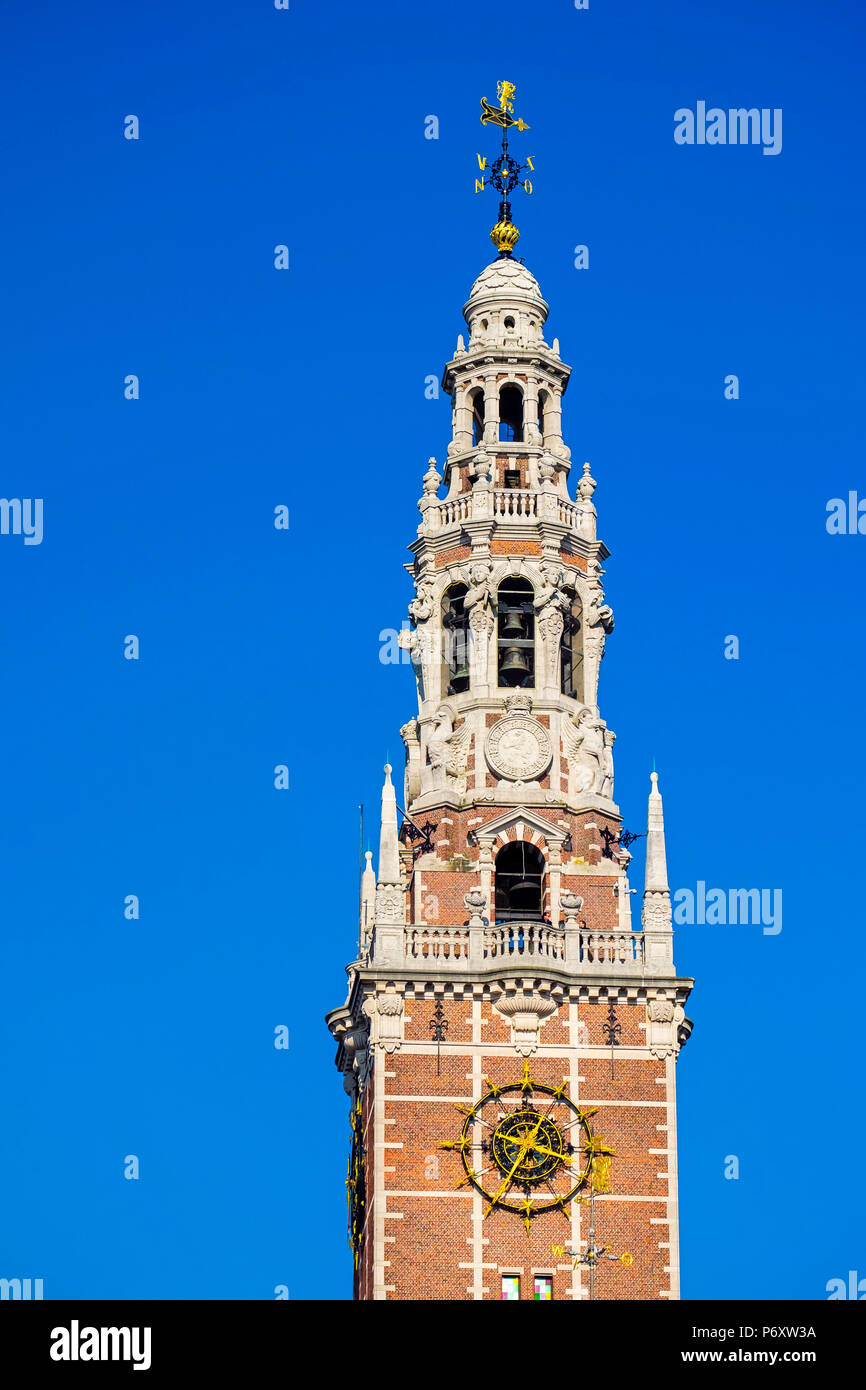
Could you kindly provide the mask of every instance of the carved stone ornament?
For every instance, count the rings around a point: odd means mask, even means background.
[[[651,932],[672,931],[672,912],[670,898],[668,892],[650,891],[645,894],[642,912],[642,924],[647,931]]]
[[[674,1002],[666,998],[655,998],[650,1000],[647,1007],[649,1020],[653,1022],[668,1023],[673,1021],[674,1013]]]
[[[510,1021],[512,1028],[512,1044],[519,1055],[528,1056],[535,1052],[538,1046],[541,1023],[556,1011],[556,1003],[551,999],[534,993],[527,995],[517,995],[509,997],[501,997],[494,1002],[494,1007],[499,1014]]]
[[[399,1049],[403,1040],[403,1015],[404,1007],[402,995],[398,994],[391,984],[384,993],[369,997],[364,1002],[363,1011],[370,1018],[372,1027],[372,1043],[390,1054]]]
[[[479,888],[474,888],[464,895],[464,903],[470,914],[470,926],[483,926],[483,914],[487,904],[487,894]]]
[[[661,1060],[676,1055],[680,1045],[679,1029],[685,1017],[683,1008],[672,998],[661,995],[647,1001],[647,1017],[648,1021],[647,1042],[651,1055]]]
[[[582,911],[584,899],[570,891],[564,891],[560,897],[560,907],[564,915],[566,928],[575,928],[579,925],[578,914]]]
[[[405,909],[404,896],[400,887],[379,884],[377,888],[375,918],[377,926],[388,925],[403,925],[405,918]]]
[[[492,726],[487,736],[485,750],[487,760],[494,773],[510,781],[521,782],[536,780],[548,769],[552,758],[552,744],[547,731],[539,721],[529,714],[530,702],[528,697],[508,699],[509,713]]]

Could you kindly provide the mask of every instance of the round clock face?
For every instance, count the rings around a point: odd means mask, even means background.
[[[555,1087],[533,1080],[526,1062],[521,1080],[501,1087],[488,1080],[486,1093],[468,1110],[459,1139],[440,1143],[440,1148],[459,1151],[465,1174],[459,1185],[471,1184],[488,1202],[488,1213],[497,1209],[521,1214],[528,1232],[532,1219],[543,1212],[559,1208],[568,1217],[570,1204],[591,1181],[596,1190],[605,1190],[598,1180],[609,1181],[610,1157],[615,1151],[590,1129],[589,1120],[598,1108],[582,1110],[568,1097],[566,1084]]]
[[[513,1174],[517,1183],[534,1186],[554,1175],[567,1156],[567,1147],[562,1133],[553,1122],[532,1109],[522,1109],[505,1116],[492,1135],[490,1150],[494,1162],[502,1174]]]

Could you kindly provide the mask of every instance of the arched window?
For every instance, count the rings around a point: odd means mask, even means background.
[[[535,920],[540,922],[543,917],[544,860],[540,851],[533,845],[525,841],[515,841],[504,846],[497,856],[495,864],[495,921]]]
[[[527,580],[510,576],[500,584],[497,594],[497,656],[498,686],[503,687],[533,687],[535,658],[533,588]]]
[[[468,587],[461,583],[448,588],[442,598],[443,655],[442,668],[442,696],[461,693],[469,689],[469,654],[468,643],[469,637],[468,618],[464,610],[464,598]]]
[[[521,390],[515,385],[506,385],[501,388],[499,399],[499,440],[506,442],[523,442],[523,396]]]
[[[561,659],[561,691],[565,695],[584,702],[582,607],[579,597],[575,596],[569,613],[565,615],[560,651]]]
[[[479,389],[471,395],[472,419],[472,439],[473,445],[479,445],[483,441],[485,422],[485,399],[483,390]]]
[[[544,441],[545,429],[545,417],[549,402],[549,393],[543,390],[538,393],[538,419],[537,423],[542,442]]]

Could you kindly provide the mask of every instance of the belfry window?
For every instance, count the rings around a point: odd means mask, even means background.
[[[465,584],[456,584],[447,589],[442,600],[443,653],[442,674],[442,686],[443,696],[461,693],[469,689],[469,655],[468,644],[469,638],[468,617],[464,610],[464,598],[468,588]]]
[[[479,445],[483,442],[485,423],[485,399],[483,390],[477,390],[471,398],[472,412],[472,439],[473,445]]]
[[[570,610],[565,616],[560,648],[561,664],[561,690],[563,694],[583,702],[583,654],[582,607],[579,597],[575,597]]]
[[[526,579],[511,577],[503,581],[497,592],[497,666],[499,687],[533,687],[535,658],[533,588]]]
[[[544,858],[534,845],[525,841],[515,841],[505,845],[498,855],[495,864],[495,921],[542,920],[544,867]]]
[[[499,399],[499,440],[506,442],[523,442],[523,394],[517,386],[507,385],[501,389]]]

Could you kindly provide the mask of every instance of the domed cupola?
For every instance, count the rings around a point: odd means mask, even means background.
[[[463,311],[470,333],[470,348],[485,346],[500,348],[544,346],[543,327],[549,311],[537,281],[525,265],[510,258],[500,257],[487,266],[476,279]]]

